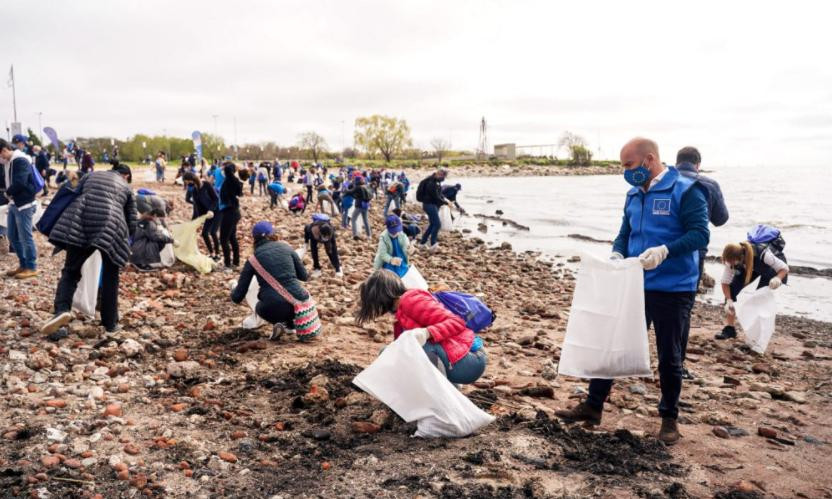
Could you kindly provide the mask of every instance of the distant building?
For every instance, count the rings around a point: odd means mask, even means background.
[[[494,146],[494,154],[498,159],[511,160],[516,160],[516,145],[513,143],[509,143],[507,144],[499,144]]]

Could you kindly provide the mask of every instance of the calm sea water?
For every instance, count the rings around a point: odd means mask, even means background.
[[[565,258],[585,252],[601,255],[609,255],[611,244],[582,240],[569,236],[578,235],[609,242],[616,236],[621,220],[623,204],[628,186],[620,175],[602,176],[558,177],[464,178],[460,204],[471,214],[495,215],[499,209],[503,217],[529,227],[530,231],[518,230],[494,221],[463,217],[460,225],[474,230],[476,234],[490,242],[510,241],[517,251],[535,250],[554,258]],[[710,254],[718,256],[726,243],[744,240],[747,231],[756,223],[767,223],[781,228],[787,242],[786,253],[790,263],[821,268],[832,268],[832,169],[795,167],[788,170],[769,168],[735,167],[716,170],[706,173],[721,184],[731,216],[727,225],[717,228],[711,226]],[[832,279],[791,276],[790,285],[778,291],[778,302],[782,313],[805,316],[832,322]],[[708,273],[718,278],[722,270],[720,264],[707,264]],[[714,295],[705,298],[716,302],[722,302],[721,290],[717,289]],[[487,235],[475,231],[480,221],[488,225]]]

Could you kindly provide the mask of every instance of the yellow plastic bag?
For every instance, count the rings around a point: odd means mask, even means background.
[[[214,215],[210,212],[206,214],[188,222],[172,225],[170,228],[172,235],[177,244],[174,247],[174,254],[176,258],[204,274],[210,273],[213,269],[214,263],[209,257],[200,253],[198,245],[198,238],[197,234],[205,221]]]

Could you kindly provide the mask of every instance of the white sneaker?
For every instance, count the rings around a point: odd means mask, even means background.
[[[431,245],[428,249],[430,253],[434,253],[439,250],[439,245],[440,244],[436,243],[432,245]]]
[[[342,278],[344,276],[343,272],[339,270],[340,271],[337,271],[335,275],[340,278]]]
[[[41,328],[41,333],[45,335],[52,334],[60,328],[68,324],[72,321],[73,317],[70,312],[65,312],[58,314],[44,324]]]
[[[315,279],[319,278],[321,275],[321,270],[314,270],[312,274],[312,278]]]

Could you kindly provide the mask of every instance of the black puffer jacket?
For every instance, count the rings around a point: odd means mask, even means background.
[[[308,280],[308,274],[302,262],[294,250],[287,243],[265,240],[256,242],[254,253],[261,266],[283,286],[295,298],[302,301],[310,296],[300,282]],[[242,269],[238,284],[231,294],[232,301],[236,303],[242,302],[248,290],[252,277],[256,275],[260,289],[258,296],[258,301],[285,301],[265,280],[260,277],[248,261],[247,261]]]
[[[92,172],[84,177],[80,195],[66,208],[51,231],[49,239],[51,243],[60,248],[68,246],[85,247],[94,247],[108,255],[112,262],[122,268],[128,261],[130,250],[128,238],[134,234],[136,227],[136,209],[133,193],[122,176],[112,171]]]

